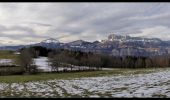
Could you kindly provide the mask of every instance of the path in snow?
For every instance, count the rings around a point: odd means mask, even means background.
[[[6,84],[8,83],[0,83],[0,97],[13,97],[11,96],[18,97],[170,97],[170,69],[168,69],[163,71],[146,74],[140,74],[124,76],[120,75],[116,76],[94,77],[88,78],[84,78],[68,80],[56,80],[40,81],[36,82],[18,83]]]

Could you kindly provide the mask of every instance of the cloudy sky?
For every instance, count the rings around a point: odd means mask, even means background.
[[[7,45],[28,44],[38,42],[48,38],[58,38],[60,42],[68,42],[76,40],[81,39],[88,41],[93,41],[97,40],[106,39],[108,35],[113,33],[133,36],[150,37],[155,37],[160,38],[164,40],[170,40],[170,3],[0,3],[0,45]]]

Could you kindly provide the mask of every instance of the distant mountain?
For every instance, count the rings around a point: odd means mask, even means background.
[[[49,39],[44,40],[40,43],[54,43],[59,44],[60,43],[59,40],[53,38],[49,38]]]
[[[19,45],[17,46],[2,46],[1,45],[0,50],[13,50],[14,51],[22,48],[26,46],[24,45]]]
[[[91,43],[89,42],[88,42],[81,40],[77,40],[72,42],[67,43],[68,45],[75,46],[81,46],[86,45]]]
[[[118,35],[112,34],[108,36],[108,41],[113,41],[126,42],[154,42],[155,43],[162,42],[162,40],[158,38],[147,38],[135,37],[131,37],[127,35]]]
[[[41,46],[52,49],[60,48],[65,49],[74,50],[78,50],[86,52],[91,52],[100,53],[117,56],[128,56],[126,55],[135,56],[148,56],[161,55],[170,54],[170,41],[162,41],[161,39],[157,38],[147,38],[137,37],[133,37],[126,35],[120,35],[110,34],[107,39],[103,40],[100,43],[99,41],[89,42],[82,40],[78,40],[67,43],[62,43],[57,40],[58,39],[51,38],[41,41],[41,42],[30,45],[9,46],[6,46],[0,47],[0,50],[17,50],[24,47],[35,46]]]
[[[52,38],[50,38],[45,40],[44,40],[39,43],[37,43],[30,46],[40,46],[52,49],[55,49],[61,46],[63,44],[61,43],[56,39]]]
[[[114,55],[123,56],[129,55],[138,56],[150,56],[159,55],[168,54],[169,52],[170,45],[170,41],[162,41],[161,39],[157,38],[149,38],[135,37],[131,37],[127,35],[118,35],[112,34],[108,36],[108,39],[102,41],[103,44],[108,47],[108,46],[111,47],[111,51],[112,53],[110,54]]]
[[[95,41],[91,43],[97,44],[100,43],[99,41]]]

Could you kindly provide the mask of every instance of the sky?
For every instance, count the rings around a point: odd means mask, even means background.
[[[8,45],[29,44],[36,43],[49,38],[55,38],[64,43],[81,39],[87,41],[91,41],[107,39],[108,34],[114,34],[136,36],[152,38],[159,38],[163,40],[170,40],[170,3],[92,3],[88,3],[0,3],[0,45]]]

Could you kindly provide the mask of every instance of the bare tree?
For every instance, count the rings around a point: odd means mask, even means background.
[[[102,65],[101,58],[100,56],[96,55],[92,55],[88,57],[88,63],[90,71],[92,69],[94,69],[94,67],[99,70]]]
[[[18,58],[18,63],[21,64],[19,65],[23,67],[26,73],[36,72],[37,68],[36,67],[33,63],[33,59],[31,58],[33,58],[32,54],[31,54],[29,49],[23,49],[21,52],[21,53]]]
[[[58,59],[54,53],[52,52],[51,51],[48,55],[49,61],[48,59],[48,63],[51,67],[51,71],[55,71],[53,72],[57,71],[58,73],[58,66],[60,65]]]
[[[152,60],[150,58],[146,58],[148,59],[145,59],[146,67],[145,65],[146,68],[153,67],[154,67],[153,64]]]

